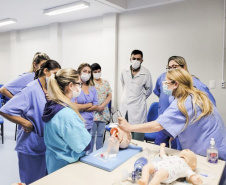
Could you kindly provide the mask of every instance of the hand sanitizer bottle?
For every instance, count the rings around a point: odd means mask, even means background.
[[[207,150],[207,161],[210,163],[217,163],[218,161],[218,150],[215,145],[215,141],[213,137],[212,139],[211,137],[210,146]]]

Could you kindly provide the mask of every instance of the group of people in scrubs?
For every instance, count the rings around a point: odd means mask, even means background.
[[[108,108],[108,104],[111,100],[111,89],[108,81],[101,78],[101,66],[95,62],[92,66],[86,63],[79,65],[78,70],[72,69],[62,69],[59,63],[51,59],[44,53],[37,52],[33,58],[32,69],[28,72],[23,74],[14,80],[4,85],[0,92],[7,97],[12,98],[0,110],[0,114],[7,119],[19,125],[17,136],[17,142],[15,150],[17,151],[19,167],[19,172],[21,183],[29,184],[65,166],[70,163],[76,162],[79,158],[87,153],[92,152],[95,140],[97,134],[96,145],[97,150],[103,146],[103,136],[106,122],[108,122],[110,115]]]
[[[12,99],[0,109],[0,114],[10,121],[20,125],[17,135],[17,142],[16,149],[18,156],[20,178],[22,182],[29,184],[69,164],[77,161],[80,157],[93,151],[95,145],[97,150],[103,147],[103,137],[105,126],[109,121],[110,117],[108,106],[112,98],[112,91],[109,82],[101,77],[101,66],[97,63],[92,64],[84,63],[80,64],[77,70],[69,68],[62,69],[59,63],[49,58],[46,54],[38,52],[34,56],[32,64],[32,68],[29,72],[6,84],[0,89],[0,93]],[[119,127],[126,131],[132,132],[132,138],[140,141],[144,141],[144,133],[155,132],[160,131],[156,139],[156,144],[164,143],[168,144],[173,138],[175,142],[174,149],[189,149],[197,154],[205,156],[209,144],[210,138],[214,138],[219,151],[219,158],[226,161],[226,128],[216,108],[216,103],[214,98],[207,87],[196,77],[189,74],[187,64],[184,58],[179,56],[173,56],[168,59],[167,70],[157,80],[154,92],[159,98],[159,115],[157,120],[147,124],[147,107],[146,100],[151,95],[153,87],[151,74],[147,68],[143,67],[143,53],[139,50],[135,50],[131,53],[129,66],[121,72],[121,81],[123,89],[120,108],[122,115],[119,119]],[[224,183],[226,170],[220,184]]]
[[[19,170],[21,182],[28,184],[46,175],[46,168],[45,155],[46,147],[44,141],[44,123],[42,119],[44,108],[48,98],[46,78],[57,72],[61,67],[59,63],[53,60],[47,60],[43,62],[38,70],[36,70],[33,80],[29,83],[24,86],[21,90],[10,99],[0,110],[0,114],[7,119],[14,123],[18,124],[23,127],[19,129],[17,135],[17,144],[15,150],[17,151],[19,167]]]

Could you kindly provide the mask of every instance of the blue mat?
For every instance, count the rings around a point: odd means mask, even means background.
[[[133,145],[129,145],[129,147],[125,149],[120,149],[119,152],[115,158],[110,158],[106,160],[101,159],[99,156],[99,154],[103,152],[102,149],[97,150],[90,154],[81,158],[80,161],[87,164],[97,167],[110,172],[112,171],[126,161],[138,153],[142,151],[142,147],[135,146]]]

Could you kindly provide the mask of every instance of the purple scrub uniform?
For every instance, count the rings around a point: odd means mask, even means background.
[[[26,72],[28,73],[24,73],[20,75],[15,79],[7,83],[2,87],[4,87],[13,95],[15,95],[29,83],[34,80],[35,74],[34,72]]]
[[[45,95],[37,80],[34,80],[28,84],[5,105],[0,109],[0,111],[6,114],[13,116],[19,116],[24,118],[28,120],[33,124],[34,128],[32,132],[28,133],[21,129],[18,131],[17,144],[15,150],[18,152],[19,168],[21,182],[29,184],[45,176],[46,174],[45,151],[46,149],[43,136],[44,134],[44,124],[42,120],[42,117],[46,101]]]
[[[83,90],[82,90],[80,95],[76,98],[78,104],[85,104],[92,103],[94,105],[98,105],[98,100],[96,88],[93,86],[92,85],[89,89],[89,93],[88,95],[83,92]],[[94,118],[94,114],[93,111],[89,112],[87,112],[83,111],[85,112],[80,112],[81,115],[85,120],[86,129],[90,132],[93,125]],[[72,99],[73,103],[74,102],[76,101]]]
[[[162,80],[163,81],[167,80],[166,79],[166,72],[164,73],[162,73],[157,80],[155,88],[153,91],[159,98],[159,103],[158,116],[159,116],[164,113],[164,112],[169,106],[174,98],[173,96],[170,97],[163,92]],[[212,103],[216,106],[216,102],[213,96],[210,92],[208,87],[204,84],[197,78],[193,76],[193,84],[195,88],[205,93],[209,98]],[[161,145],[159,144],[162,143],[166,143],[167,147],[168,146],[169,138],[169,136],[167,135],[161,131],[159,131],[155,139],[155,144]],[[172,148],[177,149],[181,149],[181,147],[179,142],[177,139],[172,141]]]

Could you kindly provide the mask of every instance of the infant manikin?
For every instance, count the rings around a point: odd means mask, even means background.
[[[148,185],[150,174],[153,174],[153,177],[149,184],[150,185],[158,185],[162,182],[163,183],[170,183],[182,177],[187,177],[190,182],[194,184],[202,184],[202,179],[198,176],[195,174],[193,170],[195,170],[197,166],[197,158],[195,154],[191,151],[187,149],[181,151],[179,156],[171,156],[167,157],[165,153],[165,143],[163,143],[159,146],[161,146],[160,151],[160,155],[162,159],[161,161],[150,163],[144,166],[142,172],[142,177],[136,182],[140,185]]]
[[[103,158],[108,158],[110,154],[110,156],[116,156],[119,150],[119,148],[123,148],[123,149],[128,147],[132,138],[131,133],[120,129],[121,128],[115,127],[114,127],[110,130],[111,136],[108,141],[109,141],[108,146],[106,152],[102,153],[101,156]]]

